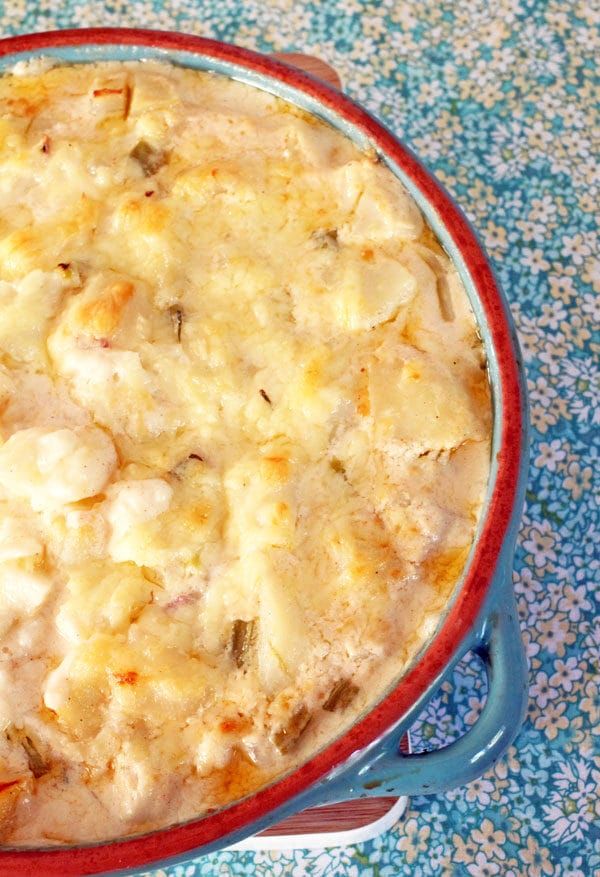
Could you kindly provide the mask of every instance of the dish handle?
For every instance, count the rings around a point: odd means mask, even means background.
[[[376,751],[366,754],[365,763],[356,763],[353,774],[345,773],[323,789],[329,801],[370,796],[428,794],[441,793],[466,784],[480,776],[502,756],[515,737],[524,715],[527,703],[527,668],[514,598],[512,592],[504,597],[502,607],[492,609],[485,618],[474,640],[470,641],[463,654],[471,648],[484,661],[489,692],[483,710],[476,722],[461,738],[437,750],[405,755],[398,750],[398,731],[378,743]]]

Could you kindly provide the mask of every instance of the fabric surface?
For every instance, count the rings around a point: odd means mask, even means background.
[[[3,35],[74,26],[137,26],[173,29],[219,38],[264,51],[309,51],[332,63],[341,74],[345,90],[383,120],[411,146],[462,205],[484,241],[512,306],[525,356],[531,404],[532,444],[527,504],[514,566],[514,581],[530,667],[530,700],[527,720],[507,756],[481,779],[445,795],[413,798],[405,817],[382,838],[356,847],[317,852],[241,854],[224,852],[152,874],[185,875],[362,875],[376,877],[403,875],[513,875],[587,877],[600,872],[600,771],[598,669],[600,630],[594,587],[598,582],[598,492],[593,483],[598,463],[598,384],[599,266],[595,220],[598,201],[598,168],[594,158],[594,128],[599,132],[594,75],[600,18],[594,3],[557,0],[467,0],[382,0],[242,2],[235,0],[82,3],[71,0],[0,0],[0,30]],[[443,744],[476,720],[486,693],[477,662],[464,662],[427,708],[414,734],[418,749]]]

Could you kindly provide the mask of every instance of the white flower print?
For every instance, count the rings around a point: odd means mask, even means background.
[[[558,659],[554,662],[555,672],[550,678],[550,684],[555,687],[562,687],[564,691],[569,692],[573,690],[574,683],[583,677],[583,672],[578,663],[577,658],[570,657],[565,660]]]
[[[554,547],[556,543],[555,535],[547,521],[543,521],[539,524],[531,527],[528,538],[523,542],[523,547],[533,555],[533,562],[536,568],[541,568],[546,567],[549,561],[556,561],[557,557]]]
[[[573,857],[564,857],[561,861],[560,871],[556,872],[560,874],[560,877],[588,877],[581,869],[581,867],[583,860],[581,856],[575,856]]]
[[[531,208],[528,215],[531,221],[545,225],[556,216],[557,209],[556,204],[551,195],[547,194],[539,198],[533,198],[531,202]]]
[[[554,740],[557,736],[559,732],[565,730],[569,725],[568,719],[564,714],[566,710],[566,704],[550,702],[542,713],[535,720],[535,725],[536,729],[544,731],[549,740]]]
[[[589,713],[591,718],[592,724],[595,729],[600,727],[600,683],[597,678],[592,678],[585,684],[584,691],[584,696],[581,701],[581,709]]]
[[[547,261],[541,248],[534,248],[524,247],[521,261],[523,265],[530,269],[531,273],[534,275],[547,271],[550,267],[550,263]]]
[[[399,850],[403,851],[406,857],[406,861],[410,864],[414,862],[420,852],[424,852],[427,848],[427,843],[431,830],[429,826],[419,826],[416,818],[410,818],[404,825],[403,835],[396,846]]]
[[[592,467],[582,467],[578,461],[572,461],[567,465],[566,472],[566,476],[563,480],[563,484],[566,489],[570,491],[575,500],[579,500],[585,492],[591,488],[592,484]]]
[[[465,716],[465,721],[467,725],[474,725],[480,715],[484,705],[484,699],[479,697],[470,697],[468,702],[469,710]]]
[[[560,439],[553,439],[549,442],[540,442],[538,455],[535,461],[535,465],[540,468],[545,466],[550,472],[555,472],[558,465],[566,458],[566,451]]]
[[[332,849],[316,853],[310,855],[310,863],[307,869],[303,872],[304,863],[301,864],[297,872],[292,870],[293,877],[327,877],[332,873],[348,874],[351,877],[359,877],[359,872],[357,863],[352,862],[349,851],[343,848],[332,848]]]
[[[532,402],[538,402],[542,407],[547,408],[550,404],[552,400],[556,398],[558,394],[555,388],[550,385],[546,378],[540,377],[533,383],[529,383],[529,388],[530,398]]]
[[[509,122],[498,125],[493,135],[494,145],[490,153],[489,160],[496,178],[501,180],[521,173],[530,161],[529,145],[527,141],[526,131],[521,121],[515,119]]]
[[[600,298],[599,294],[587,293],[582,297],[581,308],[584,313],[588,314],[592,323],[596,325],[600,324]]]
[[[533,625],[537,627],[541,621],[551,618],[553,614],[553,610],[551,601],[549,597],[545,597],[541,599],[532,601],[527,608],[529,618]]]
[[[592,809],[590,805],[596,798],[598,777],[593,776],[592,767],[582,759],[574,759],[570,761],[563,760],[561,768],[552,775],[556,790],[551,792],[549,804],[542,806],[548,823],[551,827],[550,836],[555,842],[568,839],[582,839],[592,817]]]
[[[570,584],[566,584],[564,588],[564,595],[558,603],[558,609],[562,612],[567,613],[569,620],[577,622],[582,618],[582,612],[589,611],[593,606],[586,596],[586,589],[585,585],[581,585],[575,588]]]
[[[537,704],[542,710],[546,708],[548,704],[556,698],[557,692],[555,687],[552,686],[557,683],[551,683],[545,671],[540,671],[537,675],[535,683],[530,687],[530,694],[535,700]]]
[[[567,316],[567,312],[562,302],[558,301],[555,301],[542,304],[542,312],[540,318],[540,325],[555,331],[559,329],[561,322],[565,320]]]
[[[482,822],[479,828],[472,829],[471,836],[481,849],[482,852],[488,860],[501,860],[507,858],[503,846],[506,840],[506,834],[501,830],[496,829],[492,821],[486,818]]]
[[[563,256],[570,258],[575,265],[581,265],[585,257],[591,255],[592,251],[591,246],[585,238],[583,234],[579,233],[571,236],[564,234],[562,240],[563,244],[561,252]]]
[[[523,595],[528,602],[538,601],[543,588],[539,578],[528,566],[513,572],[513,580],[515,591],[518,595]]]
[[[467,788],[466,795],[466,800],[472,802],[476,801],[482,805],[486,805],[490,803],[491,799],[491,794],[494,790],[494,785],[489,779],[481,778],[471,782]]]
[[[544,120],[536,119],[527,129],[527,138],[529,143],[532,148],[537,149],[543,152],[548,144],[552,142],[553,138],[552,134]]]
[[[498,863],[493,861],[490,861],[483,852],[478,852],[475,857],[475,861],[467,866],[467,872],[474,877],[491,877],[500,873],[500,867]]]
[[[571,630],[567,619],[559,613],[556,613],[547,620],[541,621],[537,626],[538,635],[537,639],[547,653],[561,657],[565,654],[566,647],[574,642],[575,638],[575,634]]]
[[[519,850],[519,856],[522,862],[526,864],[528,877],[540,877],[552,874],[553,868],[550,858],[549,850],[545,847],[540,847],[536,840],[532,836],[528,836],[525,848]]]

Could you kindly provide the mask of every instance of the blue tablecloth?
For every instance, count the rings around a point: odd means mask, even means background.
[[[598,462],[598,381],[599,269],[595,217],[598,206],[598,167],[594,159],[593,127],[599,124],[593,73],[600,51],[595,4],[581,0],[466,0],[399,0],[330,2],[209,0],[78,2],[71,0],[12,0],[0,3],[0,29],[4,34],[76,26],[138,26],[180,30],[223,39],[266,51],[309,51],[332,63],[342,75],[345,89],[402,136],[454,194],[480,232],[510,301],[519,330],[528,371],[533,437],[527,505],[515,562],[514,580],[530,665],[530,701],[527,721],[507,757],[481,779],[446,795],[413,798],[404,819],[380,839],[356,847],[309,853],[217,854],[166,870],[167,875],[361,875],[373,877],[404,875],[513,875],[587,877],[600,872],[600,773],[598,667],[600,636],[594,586],[598,579],[598,493],[593,484]],[[431,704],[414,734],[419,745],[439,745],[475,720],[484,694],[478,665],[465,662]]]

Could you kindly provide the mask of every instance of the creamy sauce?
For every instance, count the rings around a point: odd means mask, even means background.
[[[400,183],[381,164],[321,123],[268,94],[220,77],[151,63],[39,68],[25,66],[0,80],[0,832],[10,844],[93,841],[160,827],[224,805],[305,759],[354,720],[402,670],[432,631],[460,575],[477,525],[489,469],[490,405],[484,358],[472,312],[457,273]]]

